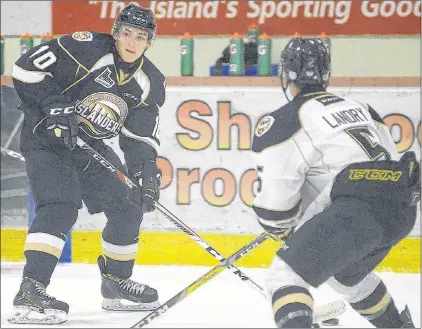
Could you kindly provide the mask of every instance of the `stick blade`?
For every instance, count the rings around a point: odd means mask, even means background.
[[[326,304],[323,305],[319,307],[316,307],[315,310],[314,314],[315,314],[314,322],[320,323],[321,322],[337,318],[343,314],[346,310],[346,305],[344,301],[342,300],[336,300],[336,301]]]

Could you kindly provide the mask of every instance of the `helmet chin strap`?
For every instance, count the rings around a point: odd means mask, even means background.
[[[284,94],[287,101],[287,102],[291,102],[293,98],[291,100],[288,95],[289,81],[287,77],[284,73],[283,66],[281,66],[280,79],[281,83],[281,87],[283,91],[283,95]],[[286,85],[284,84],[286,81]],[[290,95],[291,97],[291,92]]]
[[[281,86],[284,94],[286,98],[287,102],[291,102],[292,99],[289,98],[288,93],[287,94],[289,84],[286,78],[286,87],[284,84],[284,77],[282,73],[281,75]]]
[[[288,96],[287,92],[288,88],[289,87],[286,87],[282,86],[282,89],[285,96],[288,102],[292,101],[291,100]]]

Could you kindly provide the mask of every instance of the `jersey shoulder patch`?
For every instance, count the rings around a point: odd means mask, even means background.
[[[275,120],[274,116],[268,115],[259,120],[255,130],[255,134],[257,137],[261,137],[262,136],[267,132],[269,131]]]
[[[87,41],[92,41],[93,39],[93,35],[91,32],[87,31],[78,31],[80,32],[75,32],[72,34],[72,38],[78,41],[86,42]]]
[[[284,142],[288,140],[298,132],[301,128],[301,126],[298,113],[301,106],[300,102],[294,101],[289,103],[277,110],[261,118],[257,124],[255,130],[252,147],[252,152],[261,152],[267,148]]]
[[[286,142],[302,129],[302,124],[300,118],[300,110],[304,105],[306,103],[316,97],[313,95],[304,95],[304,96],[296,98],[279,109],[261,118],[256,126],[253,140],[252,149],[253,152],[261,152],[267,148],[273,146]]]

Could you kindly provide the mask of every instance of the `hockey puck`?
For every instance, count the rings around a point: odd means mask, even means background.
[[[333,319],[330,319],[323,321],[322,322],[323,325],[333,326],[337,326],[339,323],[339,319],[335,318],[331,318]]]

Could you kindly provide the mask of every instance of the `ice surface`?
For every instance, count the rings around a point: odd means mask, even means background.
[[[154,328],[274,328],[270,303],[259,294],[227,270],[223,272],[151,323],[148,327]],[[70,304],[69,322],[56,326],[62,328],[128,328],[145,316],[148,312],[108,312],[101,309],[100,274],[96,265],[82,264],[61,264],[57,267],[47,293]],[[164,302],[208,271],[210,267],[176,266],[135,266],[133,278],[157,288],[160,294],[160,301]],[[420,327],[420,274],[408,274],[380,273],[400,311],[407,302],[411,311],[416,327]],[[34,326],[11,325],[6,320],[12,309],[12,301],[20,283],[23,265],[16,263],[1,263],[1,328],[28,327]],[[360,328],[370,328],[370,325],[349,307],[340,318],[339,327]],[[313,290],[316,306],[339,299],[338,295],[324,284],[317,290]],[[263,285],[266,269],[241,268],[259,284]]]

